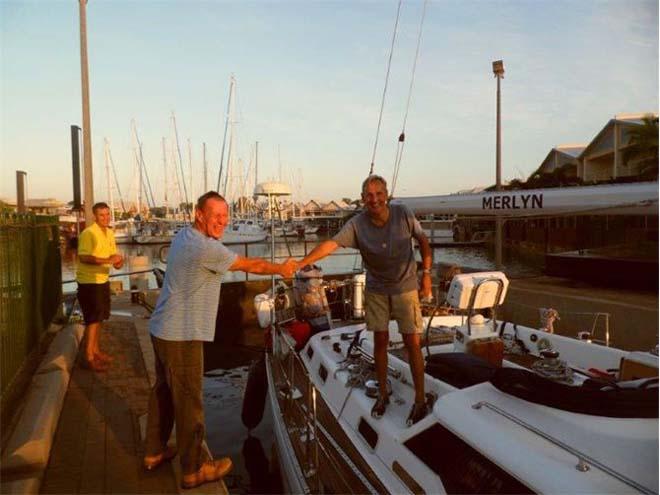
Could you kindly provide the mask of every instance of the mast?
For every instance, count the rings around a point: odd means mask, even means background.
[[[234,127],[233,123],[234,118],[233,114],[234,112],[234,108],[233,101],[231,101],[230,110],[228,116],[228,121],[230,129],[229,145],[227,153],[227,169],[225,174],[225,178],[223,188],[223,195],[226,199],[228,179],[232,171],[231,168],[232,152],[234,141]],[[233,91],[234,85],[233,74],[232,77],[232,84],[230,88],[230,97]]]
[[[142,168],[138,157],[136,140],[137,142],[137,134],[133,132],[133,152],[135,163],[137,168],[138,176],[138,183],[136,203],[137,209],[137,215],[141,215],[142,201],[142,191],[143,187],[142,174]],[[133,131],[135,130],[135,123],[134,119],[131,119],[131,124]]]
[[[189,172],[189,182],[190,188],[191,202],[193,202],[195,196],[193,190],[193,171],[192,158],[191,141],[189,137],[187,140],[188,150]]]
[[[110,206],[111,218],[112,223],[114,224],[115,220],[114,204],[113,200],[112,189],[110,179],[109,153],[108,149],[109,147],[108,139],[104,137],[104,151],[105,165],[107,188],[108,198]]]
[[[254,184],[256,190],[256,186],[258,183],[258,147],[259,143],[260,142],[256,141],[255,146],[255,179]]]
[[[174,174],[173,178],[176,186],[175,190],[177,194],[177,202],[175,205],[175,213],[180,213],[180,206],[183,202],[183,197],[179,177],[177,165],[177,160],[175,151],[174,146],[170,146],[170,159],[174,165]],[[183,217],[185,220],[185,215]]]
[[[208,191],[207,176],[207,168],[206,149],[206,145],[204,141],[203,144],[203,194],[204,194]]]
[[[188,218],[192,223],[192,218],[190,212],[188,209],[189,200],[188,202],[188,192],[186,187],[185,176],[182,160],[181,151],[179,144],[178,133],[174,112],[172,112],[172,120],[174,129],[176,146],[177,154],[178,154],[179,166],[181,174],[181,183],[183,184],[183,188],[184,196],[186,206],[185,210]]]
[[[165,137],[162,137],[162,147],[163,159],[164,181],[164,200],[165,214],[165,218],[167,218],[168,210],[168,190],[167,167],[166,144]]]
[[[108,146],[108,156],[114,179],[116,189],[117,189],[123,214],[127,212],[124,202],[123,197],[117,176],[116,170],[109,145]]]
[[[221,151],[221,155],[220,164],[217,183],[216,191],[219,192],[220,188],[221,178],[223,170],[223,164],[225,147],[228,127],[229,127],[229,121],[230,117],[233,92],[235,81],[234,75],[232,73],[230,76],[230,85],[229,92],[226,115],[225,126],[222,145]]]
[[[146,167],[146,164],[144,160],[142,148],[142,144],[137,133],[136,127],[134,126],[135,137],[138,145],[139,158],[139,162],[144,174],[144,191],[147,198],[147,203],[148,207],[155,207],[155,201],[148,174]]]

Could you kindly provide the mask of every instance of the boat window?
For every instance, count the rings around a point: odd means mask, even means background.
[[[499,494],[504,493],[534,493],[528,488],[448,430],[437,423],[405,442],[406,447],[440,477],[445,489],[449,493]]]
[[[327,379],[328,373],[326,368],[321,364],[319,367],[318,373],[323,382],[325,383]]]
[[[369,446],[373,449],[377,445],[378,439],[378,433],[366,422],[364,418],[360,418],[360,422],[358,428],[358,430]]]
[[[312,359],[314,353],[314,349],[309,344],[307,351],[307,355],[310,360]]]

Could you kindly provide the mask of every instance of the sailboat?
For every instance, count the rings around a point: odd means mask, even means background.
[[[221,161],[218,174],[217,189],[219,192],[222,176],[228,129],[229,131],[229,144],[227,152],[227,168],[225,172],[222,190],[222,194],[231,205],[231,199],[227,196],[228,188],[228,184],[231,188],[230,178],[231,174],[232,156],[234,145],[234,104],[233,104],[236,82],[233,73],[230,78],[229,94],[221,154]],[[232,210],[231,215],[232,220],[229,227],[225,232],[222,239],[223,244],[229,245],[257,243],[265,241],[267,237],[267,232],[261,227],[256,219],[242,218],[237,218]]]
[[[429,414],[413,425],[406,419],[414,399],[412,378],[400,334],[394,321],[389,324],[388,375],[391,402],[382,418],[374,419],[370,412],[379,391],[375,379],[372,336],[360,320],[348,321],[332,329],[301,337],[289,323],[293,311],[288,302],[297,297],[280,283],[275,295],[254,298],[258,319],[267,325],[273,317],[272,350],[266,354],[268,397],[286,492],[297,493],[658,493],[658,350],[632,352],[596,344],[583,334],[577,339],[551,333],[548,328],[529,328],[496,319],[497,310],[505,299],[509,281],[500,271],[457,275],[452,280],[446,299],[455,315],[424,317],[425,387]],[[359,280],[354,287],[354,310],[363,309]]]

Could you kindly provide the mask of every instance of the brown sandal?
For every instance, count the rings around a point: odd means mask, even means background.
[[[382,398],[384,397],[379,396],[371,410],[371,416],[376,419],[380,419],[385,413],[386,409],[389,404],[389,397]]]

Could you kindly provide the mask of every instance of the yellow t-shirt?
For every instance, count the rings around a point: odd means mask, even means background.
[[[80,235],[78,242],[78,255],[91,255],[100,258],[107,258],[117,253],[116,243],[112,229],[107,228],[105,232],[95,223],[83,231]],[[108,281],[111,264],[106,264],[100,265],[83,263],[78,260],[76,281],[79,283],[87,283],[102,284]]]

